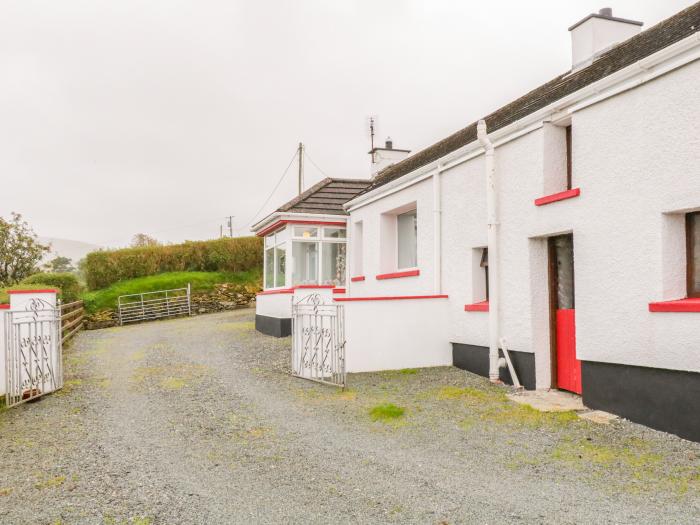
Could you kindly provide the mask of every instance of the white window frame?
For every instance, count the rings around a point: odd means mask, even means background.
[[[344,273],[344,279],[347,280],[347,229],[346,225],[341,225],[328,226],[309,224],[308,228],[318,228],[318,234],[314,237],[304,237],[300,235],[295,235],[295,228],[300,225],[293,225],[289,241],[292,255],[291,260],[291,286],[298,286],[293,283],[294,267],[296,263],[293,256],[293,242],[299,242],[316,243],[318,252],[316,273],[317,277],[315,285],[319,286],[322,279],[322,275],[323,247],[324,243],[346,244],[346,270]],[[345,231],[345,237],[339,238],[326,237],[325,232],[326,228],[331,229],[339,229]]]
[[[395,238],[395,266],[398,271],[404,271],[418,268],[418,218],[417,207],[413,207],[412,209],[403,210],[395,215],[395,231],[396,229]],[[399,217],[409,213],[415,213],[416,228],[415,235],[416,235],[415,242],[415,264],[410,266],[401,266],[399,263]]]
[[[277,285],[277,277],[279,273],[278,268],[278,260],[276,253],[280,245],[284,244],[285,258],[286,265],[288,262],[288,247],[291,243],[286,227],[264,236],[263,247],[264,254],[263,267],[263,290],[283,289],[289,279],[285,271],[285,284]],[[272,286],[269,286],[267,276],[268,252],[272,247],[273,266],[272,271],[273,281]],[[268,246],[268,239],[272,238],[272,243]]]

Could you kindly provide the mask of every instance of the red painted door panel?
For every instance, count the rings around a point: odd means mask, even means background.
[[[557,376],[558,388],[581,394],[582,393],[581,382],[581,366],[580,362],[576,357],[575,314],[575,309],[557,309],[556,314]]]

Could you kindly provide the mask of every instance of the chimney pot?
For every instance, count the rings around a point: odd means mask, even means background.
[[[385,148],[390,150],[393,149],[393,142],[391,138],[389,137],[388,136],[385,142]]]
[[[606,8],[602,8],[599,10],[599,14],[602,16],[608,17],[612,17],[613,14],[612,9],[613,8],[607,7]]]

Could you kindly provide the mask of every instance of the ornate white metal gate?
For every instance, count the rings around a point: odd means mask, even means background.
[[[5,348],[6,406],[13,406],[41,396],[59,389],[63,386],[61,326],[60,306],[55,306],[39,298],[29,300],[24,310],[9,311],[5,315]]]
[[[344,309],[342,305],[334,304],[331,298],[318,294],[311,294],[292,303],[292,374],[299,377],[342,387],[346,387],[345,354]]]

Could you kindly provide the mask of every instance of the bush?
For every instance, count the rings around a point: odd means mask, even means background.
[[[82,287],[76,276],[71,273],[45,273],[36,273],[25,279],[14,288],[21,289],[23,285],[29,285],[33,288],[56,288],[60,290],[60,296],[63,302],[70,302],[78,300],[82,292]]]
[[[84,266],[86,282],[89,290],[105,288],[118,281],[153,275],[168,272],[195,271],[232,273],[258,269],[262,269],[263,253],[262,239],[257,237],[242,237],[238,238],[225,238],[207,241],[191,241],[178,245],[152,246],[93,252],[87,255]]]

